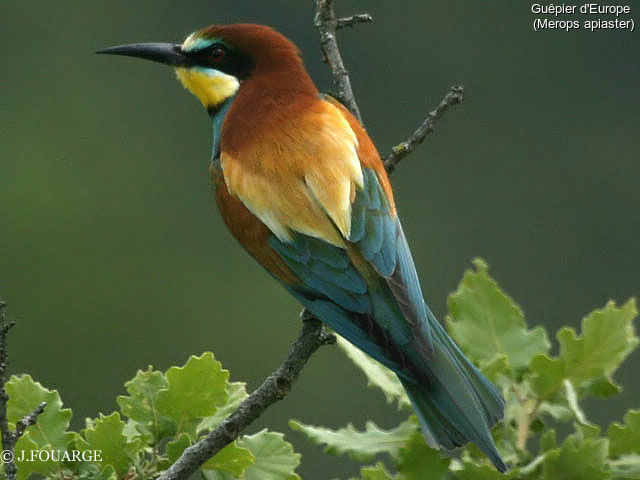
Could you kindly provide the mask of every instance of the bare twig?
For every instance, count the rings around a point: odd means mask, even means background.
[[[46,406],[46,402],[41,403],[32,412],[16,423],[15,431],[11,431],[9,427],[7,412],[7,405],[9,398],[5,388],[7,380],[8,355],[7,346],[7,336],[11,328],[15,325],[15,321],[7,321],[5,311],[6,304],[0,299],[0,428],[2,440],[2,457],[0,460],[4,463],[5,475],[6,480],[15,480],[17,477],[17,467],[14,460],[14,452],[16,443],[28,427],[35,424],[39,415],[41,414]]]
[[[6,480],[12,480],[16,478],[17,470],[12,454],[14,445],[13,438],[13,433],[10,429],[8,424],[7,409],[8,396],[5,389],[8,362],[7,345],[7,335],[9,331],[15,324],[15,322],[6,321],[5,310],[5,303],[0,299],[0,428],[2,436],[2,443],[3,451],[7,450],[11,453],[7,457],[8,462],[4,464]],[[3,461],[5,461],[3,452]]]
[[[392,148],[392,152],[385,158],[384,163],[386,169],[388,173],[393,172],[401,159],[413,152],[426,136],[434,130],[436,121],[452,106],[462,102],[464,98],[464,88],[461,86],[452,86],[449,91],[434,110],[430,111],[422,123],[412,134],[407,140],[400,143]]]
[[[339,18],[337,19],[336,28],[338,30],[347,27],[352,27],[357,24],[362,23],[370,23],[373,21],[373,17],[367,13],[363,13],[361,14],[356,14],[351,16]]]
[[[195,472],[209,459],[227,445],[236,439],[245,428],[261,415],[266,408],[287,395],[296,379],[313,353],[323,345],[335,343],[335,336],[324,331],[321,322],[303,311],[301,315],[304,324],[300,335],[290,348],[288,356],[278,369],[266,378],[264,382],[250,395],[241,403],[239,407],[214,430],[201,440],[185,450],[180,458],[157,479],[160,480],[179,480],[186,479]]]
[[[42,413],[46,407],[47,402],[41,402],[31,413],[25,416],[20,420],[16,424],[16,428],[14,433],[15,441],[17,441],[23,434],[27,428],[31,426],[36,424],[38,416]]]
[[[326,62],[331,70],[334,95],[342,103],[354,114],[358,120],[362,123],[361,115],[353,93],[348,72],[345,68],[336,38],[336,30],[346,27],[351,27],[360,23],[368,23],[373,21],[372,16],[367,13],[357,14],[346,17],[336,18],[333,6],[334,0],[315,0],[316,8],[314,23],[320,34],[321,48]],[[462,86],[452,86],[436,108],[429,112],[424,120],[408,139],[393,147],[391,153],[385,158],[384,163],[388,173],[392,172],[397,166],[401,159],[413,152],[426,136],[434,130],[436,121],[452,106],[462,102],[464,97],[464,90]]]
[[[320,38],[321,48],[325,59],[331,71],[333,80],[333,90],[337,99],[346,106],[362,124],[362,119],[353,93],[349,76],[343,62],[336,38],[336,30],[347,25],[352,26],[358,23],[362,23],[371,20],[363,20],[367,18],[371,19],[370,15],[366,14],[361,14],[339,19],[336,18],[333,8],[333,0],[315,0],[316,8],[314,23],[320,34]]]

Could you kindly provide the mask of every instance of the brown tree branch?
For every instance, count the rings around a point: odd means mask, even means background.
[[[335,343],[335,336],[324,331],[320,321],[302,311],[301,315],[303,322],[303,328],[297,340],[293,343],[285,360],[278,369],[266,378],[263,383],[242,402],[239,407],[216,428],[205,437],[192,446],[187,448],[176,462],[157,479],[160,480],[179,480],[186,479],[195,472],[209,459],[227,445],[237,439],[241,432],[262,414],[266,408],[277,401],[283,399],[289,392],[293,384],[311,356],[317,349],[323,345]]]
[[[337,20],[336,26],[336,30],[347,27],[352,27],[358,24],[363,23],[369,23],[373,22],[373,18],[370,14],[366,13],[356,14],[351,16],[339,18]]]
[[[17,480],[17,468],[14,458],[15,445],[28,427],[35,424],[39,415],[41,414],[46,406],[46,402],[43,402],[39,405],[29,414],[17,422],[14,432],[9,427],[7,412],[7,406],[9,398],[5,388],[7,380],[8,357],[7,342],[7,336],[12,327],[15,325],[15,321],[8,321],[6,317],[5,310],[6,304],[0,299],[0,428],[2,444],[2,457],[0,459],[4,464],[4,473],[6,480]]]
[[[23,435],[27,428],[31,426],[36,424],[39,415],[43,412],[47,405],[47,402],[42,402],[36,406],[34,410],[30,413],[17,422],[14,434],[13,433],[15,442]]]
[[[337,19],[333,8],[333,0],[315,0],[316,8],[314,19],[314,23],[320,35],[320,43],[324,58],[330,69],[332,74],[333,84],[333,90],[336,98],[348,108],[358,120],[362,123],[361,115],[352,90],[351,83],[348,72],[345,67],[342,58],[338,45],[336,35],[336,30],[348,25],[350,26],[372,20],[369,14],[361,14],[339,19]],[[362,20],[369,17],[370,20]]]
[[[333,88],[336,98],[348,108],[362,124],[362,119],[352,88],[348,72],[344,65],[337,41],[336,30],[346,27],[351,27],[360,23],[369,23],[373,21],[372,15],[365,13],[345,17],[337,18],[333,8],[334,0],[315,0],[316,8],[314,23],[320,34],[320,42],[325,61],[328,65],[332,74],[332,80]],[[388,173],[393,172],[401,160],[414,151],[429,133],[433,132],[437,120],[452,106],[462,102],[464,98],[464,88],[460,86],[452,86],[449,91],[437,106],[427,114],[425,118],[408,139],[394,146],[391,152],[384,160],[384,164]]]
[[[464,88],[461,86],[452,86],[449,91],[441,101],[436,108],[429,112],[424,120],[408,139],[400,143],[393,147],[391,153],[385,158],[384,163],[386,169],[389,174],[393,172],[401,160],[415,150],[419,144],[421,144],[426,136],[434,130],[436,121],[452,106],[462,102],[464,98]]]
[[[6,392],[5,386],[7,379],[8,358],[7,345],[7,337],[8,333],[15,323],[6,319],[5,310],[6,304],[0,299],[0,427],[2,439],[3,458],[6,480],[15,480],[17,477],[17,468],[13,458],[13,453],[15,445],[13,433],[9,427],[7,413],[7,403],[9,398]],[[4,451],[8,451],[7,458],[4,458]]]
[[[278,369],[266,378],[263,383],[242,402],[238,408],[217,427],[205,437],[185,450],[177,461],[156,480],[186,480],[206,462],[226,446],[238,438],[244,429],[260,416],[268,407],[288,394],[293,384],[312,355],[320,346],[335,343],[335,336],[324,331],[321,322],[303,309],[300,316],[303,321],[303,328],[297,339],[292,345],[286,358]],[[333,8],[333,0],[314,0],[316,5],[314,23],[320,34],[321,46],[326,62],[331,70],[335,95],[361,122],[360,113],[351,86],[349,76],[342,59],[336,39],[336,30],[342,28],[372,21],[372,17],[365,13],[337,19]],[[463,100],[463,87],[452,87],[450,91],[436,108],[428,114],[425,120],[416,130],[408,140],[394,147],[392,152],[385,160],[385,166],[390,174],[394,170],[400,160],[413,151],[433,129],[436,121],[450,106]]]

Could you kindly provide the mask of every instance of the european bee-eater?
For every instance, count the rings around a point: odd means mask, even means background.
[[[499,391],[469,362],[425,304],[412,257],[398,217],[391,186],[377,150],[362,126],[337,100],[320,94],[304,67],[298,49],[292,42],[269,27],[249,24],[213,25],[190,34],[182,44],[152,43],[112,47],[98,53],[134,56],[174,66],[180,83],[202,102],[213,122],[213,155],[210,171],[221,216],[232,234],[256,260],[312,313],[353,344],[395,372],[402,383],[418,415],[425,438],[431,446],[453,449],[472,440],[491,460],[499,471],[507,470],[491,437],[490,428],[503,417],[504,401]]]

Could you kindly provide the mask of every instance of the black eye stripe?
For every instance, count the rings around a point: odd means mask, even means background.
[[[225,58],[227,51],[225,48],[219,45],[215,45],[211,48],[210,57],[214,62],[221,62]]]
[[[194,65],[215,69],[234,76],[241,80],[246,79],[253,68],[253,61],[247,56],[225,45],[217,43],[206,48],[187,53]]]

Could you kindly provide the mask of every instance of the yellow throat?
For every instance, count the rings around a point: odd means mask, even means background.
[[[187,68],[180,67],[176,69],[176,75],[183,86],[198,98],[205,108],[214,107],[220,104],[236,93],[240,85],[238,79],[232,75],[227,74],[214,69],[202,68],[203,67]]]

